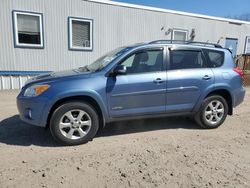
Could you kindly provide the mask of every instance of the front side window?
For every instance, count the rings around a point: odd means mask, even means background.
[[[127,73],[130,74],[140,73],[151,72],[162,71],[163,69],[163,51],[161,50],[148,50],[146,51],[141,51],[131,55],[121,63],[122,65],[126,66],[127,70]]]
[[[13,18],[14,24],[13,22],[14,30],[14,35],[15,47],[24,47],[37,48],[41,48],[44,46],[43,41],[43,27],[42,14],[38,13],[21,12],[17,11],[13,11]]]
[[[92,29],[93,25],[92,20],[79,18],[69,18],[69,48],[72,50],[92,50],[93,48],[93,38],[92,33],[93,33]]]
[[[204,60],[203,60],[201,51],[180,50],[179,50],[174,50],[170,52],[170,70],[182,69],[186,69],[199,68],[205,67]]]

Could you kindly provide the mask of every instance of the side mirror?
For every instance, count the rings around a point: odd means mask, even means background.
[[[113,74],[118,75],[122,75],[126,74],[127,70],[126,71],[126,66],[122,65],[118,65],[114,68],[113,73]]]

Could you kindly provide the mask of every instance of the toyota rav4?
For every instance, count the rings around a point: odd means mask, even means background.
[[[243,101],[245,93],[242,83],[243,72],[235,66],[232,55],[229,50],[215,44],[192,42],[155,41],[144,44],[138,44],[119,48],[101,57],[91,64],[77,69],[40,75],[27,81],[17,98],[17,104],[21,119],[30,124],[43,127],[49,127],[54,139],[65,145],[73,145],[85,143],[92,139],[100,128],[104,127],[107,123],[116,121],[167,116],[175,116],[180,115],[193,117],[202,128],[216,128],[224,122],[227,116],[233,114],[233,109]]]

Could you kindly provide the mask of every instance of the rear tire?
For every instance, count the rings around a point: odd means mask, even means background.
[[[215,96],[210,96],[205,99],[204,100],[199,110],[195,116],[195,120],[202,128],[211,129],[219,127],[225,120],[227,116],[228,112],[228,105],[226,101],[223,97],[218,95],[213,95]]]
[[[63,104],[56,109],[53,113],[50,122],[50,130],[52,135],[57,142],[63,145],[77,145],[81,144],[86,143],[91,140],[96,134],[98,130],[99,126],[99,119],[97,114],[94,108],[90,104],[80,101],[70,101]]]

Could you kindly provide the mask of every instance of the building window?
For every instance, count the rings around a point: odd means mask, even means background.
[[[250,36],[246,37],[245,51],[245,54],[250,54]]]
[[[185,41],[187,40],[188,32],[187,30],[175,29],[173,29],[172,34],[172,40]]]
[[[15,47],[37,48],[42,48],[44,47],[43,36],[43,25],[42,14],[38,13],[34,13],[18,11],[13,11],[13,18],[14,38],[14,43]]]
[[[92,50],[93,48],[93,21],[89,19],[75,18],[69,18],[69,49],[74,50]]]

